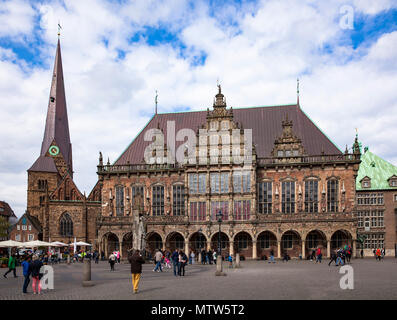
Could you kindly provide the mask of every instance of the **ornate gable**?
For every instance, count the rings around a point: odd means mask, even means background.
[[[288,114],[286,114],[286,118],[282,121],[282,125],[283,129],[281,136],[277,139],[276,139],[274,143],[274,147],[271,153],[273,157],[278,158],[282,162],[288,162],[293,159],[295,161],[297,160],[292,158],[303,156],[307,154],[303,146],[301,139],[297,137],[294,133],[292,128],[293,126],[292,121],[288,119]]]
[[[79,190],[75,184],[70,174],[68,173],[67,173],[57,187],[51,194],[50,196],[50,200],[67,200],[82,201],[86,198],[84,196]]]

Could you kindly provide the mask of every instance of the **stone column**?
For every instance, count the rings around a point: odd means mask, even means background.
[[[281,256],[281,241],[277,241],[277,256],[280,260]]]
[[[253,241],[252,244],[253,244],[252,259],[257,259],[257,241]]]
[[[238,252],[236,255],[235,264],[235,268],[240,268],[240,255]]]
[[[108,237],[106,237],[104,242],[105,248],[105,259],[108,259],[109,255],[108,254]]]
[[[120,256],[120,262],[123,257],[123,242],[120,242],[120,250],[119,248]]]
[[[229,254],[233,256],[234,256],[234,241],[230,241],[229,244]]]
[[[207,250],[205,251],[209,251],[211,248],[211,242],[209,242],[211,241],[207,242]]]
[[[216,269],[215,276],[223,276],[227,275],[223,272],[222,263],[222,258],[219,254],[217,257],[216,264]]]
[[[353,239],[352,242],[353,242],[352,245],[353,254],[352,257],[357,257],[357,240]]]
[[[306,252],[305,247],[305,240],[302,240],[302,259],[304,260],[306,258],[305,255],[305,250]]]
[[[91,260],[89,259],[84,259],[83,268],[83,277],[82,286],[85,287],[93,286],[94,284],[91,280]]]
[[[327,240],[327,258],[330,258],[331,254],[331,249],[330,240]]]
[[[189,258],[189,241],[185,239],[185,253]]]

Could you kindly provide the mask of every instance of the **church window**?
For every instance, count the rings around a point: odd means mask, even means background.
[[[64,213],[61,218],[60,221],[60,235],[66,237],[74,236],[73,235],[73,222],[69,214],[68,213]]]

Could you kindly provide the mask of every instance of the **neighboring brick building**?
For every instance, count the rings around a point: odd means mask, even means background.
[[[10,231],[10,239],[12,240],[24,242],[38,240],[42,240],[42,229],[39,220],[35,217],[31,216],[26,212],[18,221],[15,225],[13,225]]]
[[[104,163],[101,157],[98,166],[99,181],[102,189],[102,204],[101,216],[97,219],[98,241],[101,249],[107,253],[120,247],[125,255],[124,243],[130,244],[134,237],[133,226],[135,202],[139,200],[141,204],[139,212],[143,216],[146,232],[146,249],[152,251],[156,248],[170,249],[179,248],[188,251],[203,248],[216,250],[218,241],[218,225],[216,215],[220,210],[223,214],[221,234],[223,254],[238,252],[248,258],[259,258],[268,254],[272,248],[279,258],[284,251],[294,258],[300,254],[304,257],[316,247],[323,246],[324,255],[328,257],[332,248],[337,248],[347,243],[356,246],[357,220],[355,214],[355,181],[360,161],[360,152],[356,138],[352,154],[342,153],[315,125],[301,109],[299,103],[292,105],[235,109],[228,108],[220,87],[211,111],[156,114],[112,166]],[[244,165],[230,160],[237,150],[243,155]],[[249,148],[250,132],[252,128],[252,144]],[[233,146],[232,150],[224,145],[227,141]],[[181,162],[173,161],[175,153]]]
[[[88,197],[80,192],[73,180],[72,146],[70,141],[62,65],[60,44],[58,40],[53,74],[45,128],[40,155],[28,171],[27,208],[27,214],[38,219],[42,229],[42,237],[44,241],[54,241],[71,242],[76,237],[77,241],[93,242],[96,238],[95,221],[101,202],[101,194],[96,185]]]
[[[356,182],[357,198],[358,231],[363,241],[363,247],[365,256],[373,256],[373,250],[377,248],[385,248],[387,256],[394,256],[396,247],[397,239],[397,167],[387,162],[371,152],[367,148],[361,158],[361,162]]]
[[[9,226],[10,226],[16,223],[17,219],[17,218],[13,211],[7,202],[3,201],[0,201],[0,216],[5,218],[6,222],[5,223]],[[8,236],[6,236],[6,232],[5,231],[4,236],[0,236],[0,241],[6,240],[10,237]]]

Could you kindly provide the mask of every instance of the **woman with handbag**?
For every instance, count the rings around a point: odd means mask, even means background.
[[[36,294],[36,284],[38,287],[38,294],[41,294],[41,281],[40,281],[43,275],[44,274],[40,273],[40,270],[43,265],[43,264],[39,259],[37,255],[34,255],[32,260],[33,260],[31,267],[32,274],[32,278],[33,282],[32,285],[33,289],[33,293]]]

